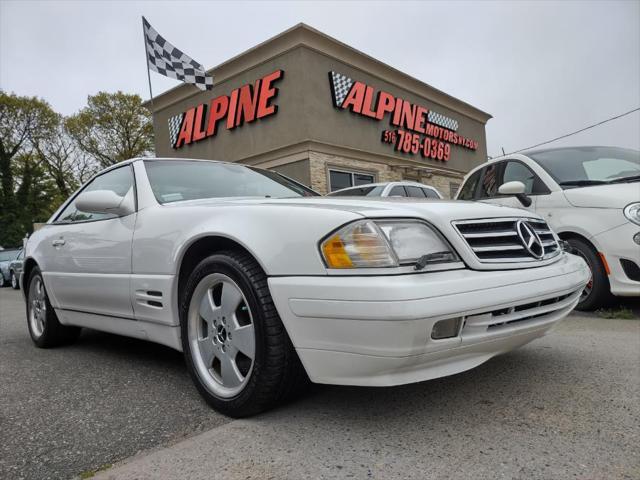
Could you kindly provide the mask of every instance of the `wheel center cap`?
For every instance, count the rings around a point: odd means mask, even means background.
[[[217,328],[217,337],[220,342],[223,343],[225,342],[227,338],[227,334],[226,329],[224,326],[220,325]]]

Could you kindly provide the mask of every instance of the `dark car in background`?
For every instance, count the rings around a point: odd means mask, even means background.
[[[22,255],[22,249],[6,249],[1,251],[0,252],[0,287],[3,287],[9,284],[12,280],[10,269],[10,264],[14,261],[18,259],[18,257]],[[20,277],[16,277],[16,281]],[[13,288],[18,288],[17,286]]]
[[[19,282],[21,272],[22,272],[24,260],[24,249],[20,251],[20,252],[17,258],[8,264],[9,273],[10,281],[12,288],[16,290],[20,288],[20,280]]]

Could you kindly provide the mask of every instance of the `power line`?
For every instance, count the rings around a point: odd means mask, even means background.
[[[514,151],[509,153],[510,154],[518,153],[527,150],[551,143],[556,141],[582,132],[603,124],[620,118],[640,110],[640,107],[636,108],[616,116],[607,119],[573,132],[563,135],[541,143]]]

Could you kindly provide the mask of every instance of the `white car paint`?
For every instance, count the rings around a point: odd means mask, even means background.
[[[576,234],[588,240],[604,257],[610,270],[609,281],[612,293],[617,296],[640,296],[640,282],[629,279],[622,268],[619,259],[631,259],[640,265],[640,245],[634,242],[633,236],[640,231],[640,226],[633,224],[623,214],[623,208],[631,203],[640,201],[640,183],[618,183],[611,185],[601,185],[567,189],[563,189],[545,169],[529,156],[522,154],[514,154],[496,158],[473,169],[466,175],[456,195],[457,199],[465,184],[472,175],[488,165],[515,160],[522,162],[534,172],[549,190],[546,194],[531,194],[532,205],[525,207],[513,196],[480,199],[482,202],[524,209],[543,217],[559,236]]]
[[[346,188],[329,193],[327,196],[340,196],[364,187],[382,187],[381,191],[375,196],[380,197],[389,197],[393,195],[391,193],[394,187],[403,186],[410,186],[428,190],[436,197],[440,199],[444,198],[440,192],[434,187],[417,182],[407,181],[400,181],[396,182],[386,182],[372,183]]]
[[[311,380],[326,383],[365,385],[389,385],[419,381],[460,372],[545,334],[574,307],[590,275],[584,260],[564,252],[543,260],[502,263],[480,262],[452,222],[464,220],[540,218],[522,210],[469,202],[415,200],[405,198],[377,199],[316,197],[284,199],[254,198],[219,198],[158,204],[150,185],[142,158],[119,164],[132,167],[135,173],[135,213],[117,218],[74,224],[57,224],[55,220],[65,205],[27,241],[24,273],[36,262],[42,271],[46,287],[60,322],[154,341],[181,350],[178,308],[178,276],[185,252],[199,238],[214,236],[227,238],[246,249],[264,269],[276,308]],[[362,218],[417,218],[429,223],[445,237],[461,259],[453,264],[428,266],[419,272],[410,265],[395,268],[327,269],[319,252],[319,242],[339,227]],[[435,321],[462,316],[466,321],[457,337],[435,341],[429,336]]]

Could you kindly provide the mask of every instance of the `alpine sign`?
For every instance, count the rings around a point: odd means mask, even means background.
[[[388,115],[390,124],[398,128],[382,131],[381,142],[392,144],[395,150],[409,154],[419,154],[425,158],[446,161],[450,158],[452,145],[474,150],[478,148],[478,142],[457,133],[458,125],[457,121],[435,111],[396,96],[382,90],[375,91],[374,87],[353,79],[331,70],[329,78],[334,106],[339,109],[348,110],[355,114],[379,121]]]
[[[184,146],[216,135],[221,125],[230,131],[247,123],[277,114],[278,106],[273,103],[278,94],[278,88],[273,85],[284,77],[284,70],[277,70],[255,81],[253,85],[247,84],[235,89],[228,95],[222,95],[214,98],[208,103],[203,103],[189,109],[184,112],[169,118],[169,136],[172,148],[178,149]]]

